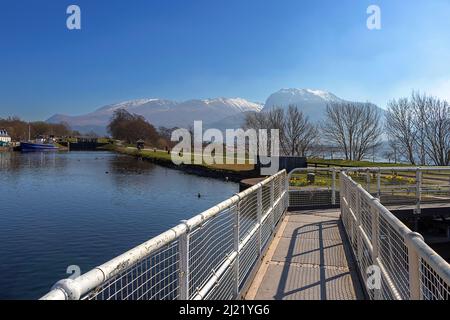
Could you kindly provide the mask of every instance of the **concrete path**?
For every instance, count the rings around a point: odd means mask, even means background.
[[[365,299],[355,265],[350,254],[350,246],[346,239],[345,232],[339,217],[340,213],[334,209],[333,210],[292,212],[287,213],[277,234],[273,241],[245,299],[270,300],[346,300]]]

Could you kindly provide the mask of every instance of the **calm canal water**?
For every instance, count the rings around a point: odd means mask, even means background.
[[[107,152],[71,152],[67,153],[0,153],[0,299],[35,299],[45,294],[56,281],[69,276],[66,272],[68,265],[78,265],[83,273],[176,225],[180,220],[189,218],[238,192],[238,184],[200,177],[158,166],[129,157]],[[202,195],[199,200],[198,193]]]

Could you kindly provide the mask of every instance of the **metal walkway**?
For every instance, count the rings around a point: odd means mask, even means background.
[[[266,256],[245,299],[270,300],[355,300],[364,298],[356,268],[340,217],[340,212],[333,210],[326,210],[320,211],[290,212],[286,215],[274,240],[269,248]]]

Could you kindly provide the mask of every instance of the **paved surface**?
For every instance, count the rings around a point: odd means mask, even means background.
[[[291,212],[286,215],[279,230],[270,247],[257,275],[245,299],[274,300],[347,300],[364,299],[356,268],[351,256],[344,230],[339,217],[339,212],[335,210]]]

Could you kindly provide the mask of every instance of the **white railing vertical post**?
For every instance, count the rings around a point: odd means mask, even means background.
[[[339,177],[340,193],[340,204],[341,217],[344,217],[344,213],[343,206],[344,203],[343,198],[346,197],[347,197],[345,190],[344,181],[342,177],[343,177],[343,172],[339,173]]]
[[[378,168],[377,177],[377,197],[380,201],[381,199],[381,168]]]
[[[262,251],[262,233],[261,235],[262,229],[262,186],[261,184],[257,191],[257,220],[259,225],[258,230],[258,256],[260,256]]]
[[[189,227],[186,232],[180,236],[179,241],[179,257],[180,261],[179,280],[179,300],[189,300],[189,241],[190,243]],[[187,221],[184,220],[180,222],[186,224]]]
[[[284,180],[280,179],[280,192],[282,195],[284,189],[285,192],[285,201],[284,208],[282,209],[287,209],[290,205],[290,194],[289,190],[290,186],[290,177],[288,173],[286,173],[285,178],[285,183],[283,187],[282,183],[283,181]]]
[[[271,226],[272,234],[275,228],[275,213],[274,202],[275,182],[273,178],[272,181],[270,183],[270,206]],[[280,195],[282,190],[281,188],[280,188],[279,187]],[[281,184],[280,182],[279,184]]]
[[[333,207],[335,204],[336,206],[336,168],[333,167],[332,170],[332,195],[331,199]]]
[[[362,244],[363,242],[360,228],[361,226],[361,192],[359,188],[360,186],[359,184],[358,187],[355,189],[356,193],[356,210],[355,215],[357,220],[356,223],[356,228],[355,226],[357,241],[357,255],[358,263],[360,266],[363,260],[363,255]]]
[[[371,180],[370,173],[371,175],[370,169],[367,169],[366,172],[366,184],[367,188],[366,189],[369,194],[370,194],[370,188],[371,190],[370,186]]]
[[[416,214],[420,214],[421,212],[421,203],[422,185],[422,173],[421,168],[417,168],[416,175],[416,205],[414,213]]]
[[[420,281],[420,258],[414,245],[415,238],[423,240],[423,236],[415,232],[411,232],[405,237],[406,243],[408,250],[408,264],[409,278],[409,282],[410,300],[421,300],[422,296],[420,286],[421,286]]]
[[[375,207],[372,201],[370,211],[371,213],[371,229],[372,257],[372,264],[379,267],[378,265],[379,249],[379,212],[377,207]],[[374,288],[374,299],[376,300],[380,300],[381,298],[381,288]],[[373,201],[377,201],[377,199],[373,197]]]
[[[240,261],[239,242],[240,224],[240,200],[236,203],[236,207],[234,217],[234,238],[233,236],[234,251],[237,253],[235,261],[234,270],[235,292],[237,299],[239,296],[239,291],[240,281],[239,277],[240,267],[239,265]]]

